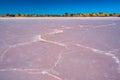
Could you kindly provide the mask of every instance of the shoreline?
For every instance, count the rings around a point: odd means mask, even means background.
[[[0,17],[0,19],[120,19],[119,17]]]

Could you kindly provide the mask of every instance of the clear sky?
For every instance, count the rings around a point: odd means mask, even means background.
[[[13,14],[19,13],[28,14],[64,14],[65,12],[72,13],[94,13],[98,12],[113,13],[120,13],[120,0],[0,0],[0,14],[8,13]]]

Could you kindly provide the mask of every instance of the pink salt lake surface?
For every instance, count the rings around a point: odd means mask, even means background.
[[[120,25],[120,18],[0,18],[0,80],[120,80]]]

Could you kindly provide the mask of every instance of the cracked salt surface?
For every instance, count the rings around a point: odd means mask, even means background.
[[[119,27],[120,23],[119,24],[120,19],[118,18],[83,18],[44,18],[32,18],[26,19],[22,18],[18,19],[17,18],[13,19],[2,19],[1,17],[0,22],[10,23],[6,27],[3,27],[5,24],[0,23],[0,33],[2,33],[0,36],[0,80],[10,80],[8,79],[15,80],[25,80],[29,78],[29,80],[119,80],[120,78],[120,56],[116,56],[119,55],[120,45],[119,41],[120,41],[119,35],[120,33]],[[8,31],[4,31],[5,29],[3,28],[9,28]],[[33,21],[37,24],[29,23]],[[19,38],[21,41],[16,42]],[[14,23],[11,23],[10,22],[14,20]],[[42,24],[47,24],[43,26],[42,25]],[[9,31],[14,31],[15,32],[11,32]],[[11,33],[12,34],[8,34],[9,32]],[[15,43],[16,44],[12,44],[10,43]],[[20,33],[24,33],[24,35],[22,34]],[[22,26],[18,26],[21,25],[22,23]],[[7,77],[5,76],[10,75]],[[13,27],[10,26],[13,25]],[[18,23],[20,22],[21,24]],[[54,25],[52,24],[55,23]],[[33,25],[35,26],[30,26]],[[108,46],[111,45],[113,46]]]

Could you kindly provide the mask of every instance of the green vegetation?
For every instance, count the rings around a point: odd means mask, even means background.
[[[101,12],[97,13],[85,14],[77,13],[79,14],[73,14],[75,13],[71,14],[70,14],[66,12],[67,13],[62,14],[64,15],[54,14],[6,14],[0,15],[2,17],[120,17],[120,14],[114,13],[110,14]]]

